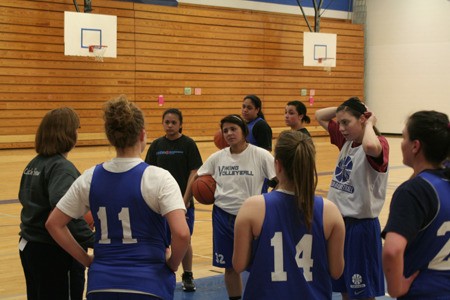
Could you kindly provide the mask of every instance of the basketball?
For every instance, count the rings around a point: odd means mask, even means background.
[[[219,129],[214,135],[214,143],[218,149],[222,149],[227,147],[229,146],[223,137],[221,130]]]
[[[87,223],[91,229],[92,231],[94,228],[94,222],[93,217],[91,211],[88,211],[84,216],[84,218]]]
[[[209,205],[214,203],[215,199],[214,196],[216,188],[216,183],[212,176],[208,175],[204,175],[197,178],[193,183],[192,187],[192,191],[194,196],[197,201],[203,204]]]

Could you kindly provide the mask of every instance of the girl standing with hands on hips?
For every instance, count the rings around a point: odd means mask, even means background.
[[[315,149],[311,138],[299,131],[285,131],[280,134],[275,149],[275,169],[279,183],[277,190],[263,195],[254,196],[246,200],[240,209],[236,219],[233,264],[235,270],[239,273],[249,268],[250,273],[244,292],[244,299],[290,299],[301,296],[305,299],[331,299],[332,295],[331,280],[330,276],[337,279],[342,274],[344,267],[344,240],[345,232],[344,223],[337,207],[330,201],[314,195],[317,184],[317,174],[315,162]]]
[[[69,153],[76,145],[80,123],[79,117],[73,109],[66,107],[50,110],[42,120],[37,131],[35,141],[35,149],[38,155],[29,162],[22,175],[19,193],[19,200],[22,205],[20,231],[19,253],[25,275],[28,299],[71,300],[82,300],[83,296],[85,280],[85,267],[72,258],[69,253],[59,247],[45,227],[45,223],[50,213],[80,174],[74,165],[67,158]],[[87,248],[92,248],[94,243],[94,234],[83,218],[69,218],[67,221],[70,232],[86,254]]]
[[[328,198],[336,204],[344,218],[346,227],[345,250],[345,265],[344,272],[340,279],[333,282],[333,291],[342,293],[342,299],[372,299],[385,294],[381,255],[382,248],[380,235],[381,231],[378,217],[385,201],[388,173],[389,146],[386,138],[380,135],[375,127],[376,117],[372,112],[368,112],[366,106],[356,97],[352,97],[339,106],[316,110],[316,118],[320,125],[329,132],[331,143],[341,149],[328,194]]]
[[[144,117],[142,111],[122,95],[116,99],[107,102],[104,107],[105,132],[109,141],[116,151],[116,157],[109,161],[90,168],[77,179],[53,211],[47,221],[46,226],[52,236],[59,245],[85,266],[89,267],[87,293],[87,300],[126,299],[173,299],[175,285],[175,273],[186,252],[190,239],[189,231],[185,218],[185,205],[178,184],[168,171],[145,163],[140,156],[146,145],[146,133],[144,127]],[[75,242],[65,226],[70,219],[82,216],[90,207],[95,223],[96,232],[93,257],[89,256]],[[170,250],[167,239],[166,226],[170,227],[172,240]]]
[[[145,162],[151,165],[157,166],[169,171],[179,185],[187,209],[186,218],[189,228],[191,237],[194,229],[195,211],[190,182],[192,182],[197,172],[197,170],[202,164],[202,160],[196,143],[189,137],[182,134],[183,115],[181,111],[174,108],[164,111],[162,119],[163,127],[166,134],[152,142],[146,156]],[[190,243],[187,253],[182,261],[183,272],[182,277],[182,289],[187,292],[192,292],[196,290],[192,270],[192,262],[193,256],[192,247]]]
[[[400,299],[450,299],[450,264],[449,259],[450,247],[450,166],[442,164],[450,158],[450,123],[447,114],[434,111],[419,111],[410,116],[402,133],[403,139],[401,145],[403,163],[413,169],[413,176],[397,188],[393,195],[390,207],[389,217],[382,234],[385,239],[383,250],[383,265],[389,294]]]
[[[270,152],[250,144],[246,140],[248,130],[245,122],[239,115],[229,115],[221,120],[221,129],[225,140],[230,146],[212,154],[197,172],[197,176],[210,175],[216,180],[215,199],[212,218],[213,228],[213,265],[225,269],[225,284],[230,300],[236,300],[241,299],[242,291],[242,281],[239,273],[234,270],[232,263],[234,236],[234,225],[236,216],[244,200],[254,195],[260,194],[265,178],[275,178],[274,159]]]

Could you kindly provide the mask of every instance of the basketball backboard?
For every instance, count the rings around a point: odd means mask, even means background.
[[[337,34],[309,32],[304,32],[303,42],[303,46],[304,66],[333,67],[337,66],[336,65]]]
[[[80,56],[94,56],[92,49],[101,49],[107,47],[103,53],[103,57],[117,57],[117,16],[94,14],[90,13],[68,12],[64,12],[64,31],[65,55]]]

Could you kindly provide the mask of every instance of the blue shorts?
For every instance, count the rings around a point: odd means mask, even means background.
[[[195,214],[195,208],[193,207],[188,207],[185,215],[187,224],[189,228],[190,234],[192,236],[194,230]],[[171,242],[171,233],[168,224],[166,226],[166,232],[167,236],[166,237],[169,245]]]
[[[228,213],[218,207],[214,205],[213,208],[212,218],[213,228],[213,266],[224,268],[232,268],[232,261],[234,242],[234,227],[236,216]]]
[[[380,231],[381,231],[380,224],[378,218],[370,219],[364,219],[344,218],[346,229],[346,233],[344,251],[345,265],[343,275],[337,280],[333,280],[333,292],[348,293],[350,299],[369,298],[385,295],[384,279],[381,254],[382,252],[382,247]]]
[[[190,231],[190,234],[192,237],[194,229],[195,215],[195,208],[193,207],[188,207],[187,210],[186,215],[185,213],[187,223]]]

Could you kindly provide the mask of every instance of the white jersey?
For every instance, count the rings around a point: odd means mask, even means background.
[[[338,158],[338,163],[335,170],[327,198],[335,203],[344,217],[351,217],[360,219],[367,218],[378,218],[385,200],[388,175],[388,172],[380,172],[374,169],[370,164],[363,149],[362,145],[352,148],[352,142],[348,141],[343,145]]]
[[[271,153],[264,149],[249,144],[247,148],[242,152],[238,154],[232,154],[229,147],[212,154],[197,172],[198,176],[209,174],[216,180],[215,202],[214,204],[232,215],[237,215],[238,211],[245,200],[251,196],[260,194],[265,178],[271,179],[276,176],[274,166],[274,159]]]
[[[178,184],[169,172],[161,168],[154,166],[148,166],[144,172],[141,183],[141,192],[145,201],[153,211],[164,216],[166,214],[174,210],[179,209],[185,210],[185,205]],[[78,218],[84,215],[89,209],[89,197],[92,178],[95,166],[83,172],[72,185],[62,199],[58,202],[57,207],[63,212],[73,218]],[[115,173],[120,173],[128,171],[143,161],[141,158],[115,158],[110,161],[103,163],[103,167],[108,171]]]

